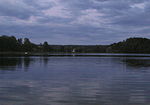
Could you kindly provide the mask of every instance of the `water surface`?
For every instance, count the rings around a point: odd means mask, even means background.
[[[150,57],[1,57],[0,60],[0,105],[149,105],[150,103]]]

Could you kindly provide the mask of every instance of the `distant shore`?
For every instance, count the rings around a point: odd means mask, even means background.
[[[56,56],[61,57],[69,56],[72,57],[70,56],[74,57],[72,56],[81,57],[150,57],[150,54],[146,54],[132,53],[133,54],[129,53],[131,54],[127,53],[40,53],[26,52],[0,52],[0,57],[4,56],[4,57],[8,56],[9,57],[13,56],[11,57],[16,56],[39,56],[54,57],[52,56],[58,57]]]
[[[21,38],[17,39],[16,37],[12,36],[0,36],[0,52],[3,52],[0,54],[11,55],[9,54],[20,55],[28,55],[28,56],[32,55],[41,56],[45,55],[50,56],[54,56],[58,54],[64,56],[65,56],[68,54],[69,54],[68,56],[72,55],[81,56],[81,55],[78,55],[78,53],[82,54],[82,55],[82,57],[84,52],[86,55],[83,56],[88,56],[87,55],[87,53],[96,53],[100,56],[98,53],[117,53],[122,54],[120,53],[131,54],[150,54],[150,39],[146,38],[142,38],[138,37],[129,38],[120,42],[115,43],[108,45],[53,45],[47,44],[49,43],[45,41],[43,44],[35,44],[31,42],[28,38]],[[30,52],[32,53],[29,53]]]

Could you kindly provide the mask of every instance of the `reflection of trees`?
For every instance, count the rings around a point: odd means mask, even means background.
[[[150,59],[126,59],[122,61],[125,62],[128,66],[137,67],[150,67]]]
[[[46,66],[47,64],[49,59],[47,58],[49,57],[43,57],[43,61]]]
[[[46,57],[42,57],[42,59],[39,58],[37,59],[30,57],[1,57],[0,60],[0,70],[16,70],[16,68],[24,68],[25,71],[27,71],[33,62],[40,60],[42,60],[41,64],[42,63],[44,63],[42,64],[47,65],[49,59]]]
[[[5,69],[12,68],[9,70],[15,70],[16,67],[21,67],[22,65],[22,59],[20,58],[7,58],[5,57],[3,58],[4,57],[0,58],[0,68]]]
[[[22,60],[24,60],[24,67],[28,68],[30,65],[31,61],[30,57],[26,57]]]
[[[29,67],[32,60],[30,57],[16,57],[18,58],[14,57],[6,58],[8,57],[3,57],[1,58],[0,59],[0,70],[16,70],[16,68],[22,68],[23,64],[25,68],[28,68]]]

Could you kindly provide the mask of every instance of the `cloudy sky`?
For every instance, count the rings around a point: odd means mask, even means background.
[[[123,40],[130,37],[145,37],[150,38],[150,0],[0,0],[0,35],[13,35],[19,38],[25,37],[30,38],[32,42],[39,43],[47,40],[49,44],[104,44],[108,44],[119,41]]]

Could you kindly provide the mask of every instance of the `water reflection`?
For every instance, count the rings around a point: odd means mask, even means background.
[[[42,60],[44,61],[45,67],[48,63],[49,58],[47,57],[43,57]]]
[[[50,57],[40,57],[36,59],[32,57],[1,57],[0,60],[0,68],[1,68],[0,70],[7,69],[11,68],[11,70],[15,70],[15,68],[20,68],[25,67],[23,68],[28,69],[32,63],[37,62],[37,60],[38,60],[46,66],[49,63]],[[121,58],[122,57],[118,58],[112,57],[113,58],[109,57],[111,58],[108,57],[108,58],[113,60],[113,62],[119,63],[121,62],[125,64],[130,67],[150,67],[150,59],[141,57],[137,58],[127,57],[126,59],[125,57]]]
[[[150,79],[150,75],[149,66],[143,66],[144,64],[149,65],[149,58],[134,58],[128,57],[130,58],[110,57],[19,57],[17,58],[9,58],[1,59],[0,62],[0,70],[4,70],[16,68],[16,72],[11,72],[4,74],[0,72],[0,104],[5,105],[149,105],[150,101]],[[135,67],[139,71],[144,70],[148,72],[131,72]],[[26,68],[29,72],[23,72]],[[9,61],[11,63],[5,63]]]
[[[11,67],[10,71],[11,70],[15,70],[16,67],[22,67],[22,58],[9,58],[4,57],[0,58],[0,66],[1,70],[5,69],[3,70],[8,69]]]
[[[150,59],[143,59],[137,58],[139,59],[135,58],[126,58],[128,59],[124,59],[123,62],[127,64],[129,66],[134,67],[138,67],[136,68],[141,67],[150,67]]]
[[[31,58],[29,57],[1,57],[0,60],[0,70],[16,70],[16,68],[24,68],[22,67],[27,68],[30,66],[31,62],[35,61]]]
[[[29,67],[31,67],[33,63],[37,62],[38,61],[39,61],[45,65],[46,66],[48,62],[49,58],[47,57],[42,57],[35,59],[37,58],[29,57],[1,57],[0,60],[0,70],[4,70],[7,71],[5,70],[12,71],[18,70],[23,68],[26,72],[27,71],[29,70]]]

